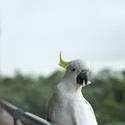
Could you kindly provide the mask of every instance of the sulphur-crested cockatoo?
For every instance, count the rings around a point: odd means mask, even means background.
[[[88,80],[88,76],[87,74],[89,70],[89,67],[87,63],[83,61],[79,60],[75,60],[70,62],[65,62],[62,58],[61,52],[60,55],[60,66],[61,66],[66,69],[66,70],[65,74],[63,78],[57,85],[55,91],[50,100],[48,104],[48,120],[51,122],[56,124],[57,125],[97,125],[97,122],[95,117],[94,112],[91,106],[88,101],[84,98],[81,91],[82,87],[86,86],[87,85],[91,83]]]

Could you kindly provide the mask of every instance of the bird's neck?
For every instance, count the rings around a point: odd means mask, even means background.
[[[61,81],[57,86],[58,91],[63,92],[61,93],[74,94],[81,94],[82,85],[81,87],[80,85],[76,83],[76,80],[73,76],[69,75],[65,75]]]

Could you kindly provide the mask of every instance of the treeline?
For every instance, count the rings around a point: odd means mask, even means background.
[[[83,94],[86,99],[90,102],[94,109],[97,119],[98,123],[101,125],[124,125],[125,123],[125,70],[120,72],[115,72],[111,70],[106,69],[101,71],[96,74],[90,73],[90,78],[93,84],[90,85],[82,89],[83,93]],[[18,72],[12,77],[10,77],[0,76],[0,98],[3,98],[7,100],[13,104],[23,109],[23,110],[31,112],[41,117],[46,118],[47,106],[48,101],[53,92],[56,85],[60,80],[63,77],[64,73],[60,71],[56,71],[47,77],[41,76],[35,77],[32,75],[23,75],[22,73]]]

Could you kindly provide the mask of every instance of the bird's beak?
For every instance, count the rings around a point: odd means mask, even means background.
[[[89,82],[88,79],[88,72],[87,71],[83,71],[79,73],[76,79],[77,83],[84,86],[91,84],[90,80]],[[84,85],[84,83],[85,83],[85,84]]]

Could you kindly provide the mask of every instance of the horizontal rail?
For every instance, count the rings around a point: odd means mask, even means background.
[[[46,120],[35,115],[31,113],[27,112],[23,113],[23,115],[21,117],[21,121],[25,124],[26,122],[26,125],[33,125],[31,124],[36,125],[55,125],[51,123]]]
[[[17,120],[19,120],[23,123],[21,124],[28,125],[53,125],[55,124],[51,123],[48,121],[33,114],[28,112],[25,112],[21,109],[13,105],[2,99],[0,99],[0,105],[2,108],[3,109],[6,111],[12,116],[14,121],[14,125],[17,125]]]

